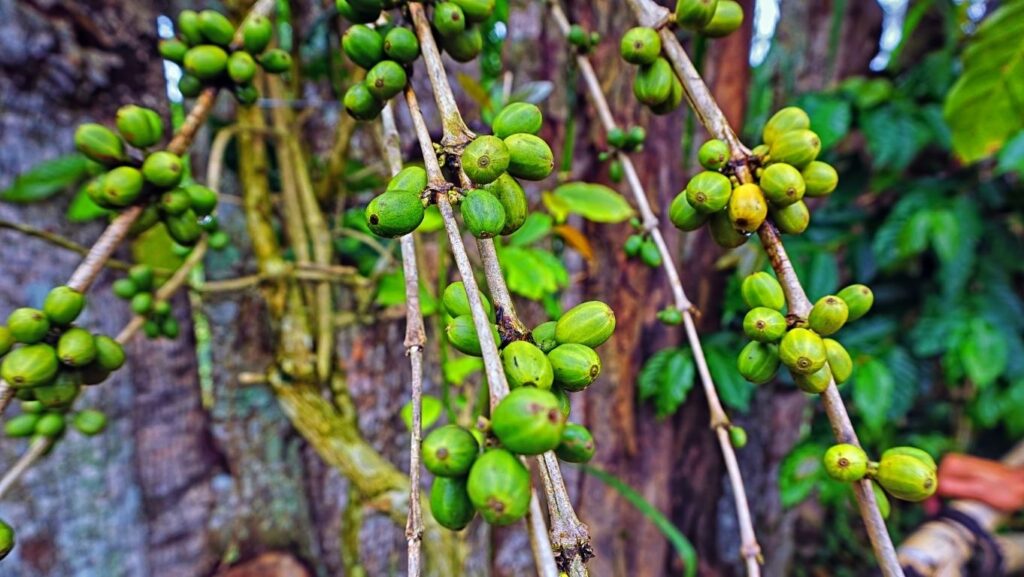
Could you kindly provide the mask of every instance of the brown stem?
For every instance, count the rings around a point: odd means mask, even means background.
[[[673,66],[684,87],[688,102],[706,129],[712,136],[729,144],[734,163],[738,166],[737,175],[741,182],[753,183],[753,176],[747,165],[749,151],[738,138],[672,30],[663,27],[669,16],[668,10],[648,0],[626,0],[642,25],[659,28],[664,53]],[[885,577],[904,577],[893,544],[869,484],[864,482],[855,484],[855,493],[863,520],[877,560]],[[759,230],[759,236],[769,255],[777,276],[785,289],[789,308],[792,313],[802,316],[808,312],[811,306],[789,260],[777,231],[769,220]],[[836,436],[840,441],[859,445],[858,438],[833,380],[822,396],[828,417]]]
[[[10,469],[8,470],[0,481],[0,499],[2,499],[13,486],[19,478],[41,458],[54,443],[53,438],[47,437],[41,437],[33,440],[26,451]]]
[[[37,238],[53,245],[79,254],[84,256],[88,254],[90,249],[72,240],[57,234],[20,223],[0,220],[0,229],[6,229],[13,230],[31,237]],[[124,271],[128,270],[131,266],[129,263],[111,258],[103,266]]]
[[[408,577],[419,577],[421,570],[421,543],[423,531],[422,512],[420,506],[422,411],[423,350],[426,341],[425,330],[419,300],[419,276],[414,235],[410,233],[401,238],[401,246],[406,298],[406,333],[404,345],[411,364],[411,387],[412,421],[410,445],[410,505],[406,528],[408,556]],[[382,111],[384,154],[392,176],[396,175],[403,169],[399,136],[395,122],[392,106],[389,102]]]

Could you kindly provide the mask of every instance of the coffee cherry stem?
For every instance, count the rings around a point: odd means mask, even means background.
[[[682,312],[687,339],[692,349],[709,408],[712,428],[717,436],[734,496],[742,541],[741,549],[744,557],[748,576],[760,576],[761,549],[757,539],[741,473],[733,446],[729,436],[730,421],[722,405],[704,355],[700,339],[696,329],[694,317],[698,312],[686,296],[675,261],[660,230],[658,221],[649,203],[648,198],[631,158],[622,150],[615,151],[641,216],[641,230],[648,235],[658,248],[676,308]],[[614,116],[589,58],[584,54],[578,54],[576,58],[577,67],[583,78],[591,101],[606,132],[611,133],[618,129]],[[563,34],[568,35],[571,25],[557,0],[549,0],[548,4],[553,18]]]
[[[729,147],[735,168],[735,175],[740,183],[753,183],[749,150],[742,144],[672,30],[660,28],[663,54],[670,62],[683,85],[687,102],[710,135],[725,142]],[[855,494],[876,558],[885,577],[902,577],[903,573],[890,535],[878,509],[870,482],[866,480],[855,484]],[[789,311],[805,319],[812,307],[789,259],[776,228],[770,219],[766,219],[758,233],[786,295]],[[821,396],[834,433],[839,442],[859,445],[857,435],[833,380]],[[649,0],[626,0],[640,24],[657,28],[669,19],[669,10]]]

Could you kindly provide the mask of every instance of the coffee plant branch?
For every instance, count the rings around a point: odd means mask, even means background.
[[[662,257],[663,267],[673,294],[675,307],[682,312],[688,341],[693,352],[697,368],[709,407],[711,426],[717,436],[733,492],[742,541],[741,548],[749,577],[760,576],[761,549],[755,533],[741,473],[729,434],[730,423],[721,403],[704,355],[703,350],[694,322],[692,306],[685,294],[676,265],[659,227],[658,219],[652,210],[645,190],[629,155],[618,149],[616,153],[641,216],[644,229],[651,235]],[[588,94],[606,133],[618,128],[593,66],[585,53],[579,51],[574,58],[585,83]],[[568,38],[571,25],[557,0],[547,0],[551,13],[561,32]]]
[[[569,568],[571,577],[587,574],[582,563],[591,555],[589,530],[579,519],[572,505],[555,454],[548,452],[539,459],[540,471],[545,487],[550,517],[552,544],[563,568]],[[409,12],[415,27],[433,91],[435,101],[442,116],[443,133],[442,145],[449,154],[459,151],[475,136],[466,126],[457,105],[438,49],[422,5],[417,2],[409,2]],[[511,332],[519,332],[522,328],[498,262],[492,239],[478,242],[489,287],[496,310],[500,311],[499,325],[519,327]],[[446,198],[438,203],[446,222],[446,228],[458,234],[450,204]],[[508,391],[501,373],[504,394],[497,398],[492,394],[492,408]],[[487,334],[486,330],[481,331],[481,322],[487,322],[482,314],[479,320],[475,319],[478,334]],[[470,182],[460,167],[460,179],[464,184]],[[488,342],[486,348],[491,348],[489,339],[481,339],[481,343]],[[500,360],[496,355],[494,359],[500,371]]]
[[[4,220],[0,220],[0,229],[5,229],[12,230],[27,236],[37,238],[55,246],[71,251],[83,256],[88,254],[90,249],[70,239],[54,233],[27,225]],[[127,271],[131,266],[130,264],[117,259],[112,258],[103,264],[107,267],[123,271]]]
[[[739,140],[673,31],[664,26],[671,18],[668,10],[648,0],[626,0],[642,25],[659,30],[664,52],[683,85],[687,101],[711,136],[727,143],[730,149],[737,176],[743,184],[753,182],[753,177],[747,165],[750,153]],[[903,577],[904,573],[900,565],[890,536],[877,504],[870,480],[865,478],[852,485],[876,559],[885,577]],[[811,305],[787,255],[777,230],[769,219],[760,227],[758,234],[786,295],[790,313],[803,318],[810,311]],[[833,379],[821,397],[838,442],[859,445],[859,441]]]
[[[416,245],[413,232],[400,238],[405,290],[406,312],[406,331],[404,343],[411,367],[411,397],[412,415],[410,431],[410,504],[406,530],[408,554],[408,577],[419,577],[421,573],[422,510],[420,504],[422,421],[423,353],[426,337],[419,299],[419,274],[416,256]],[[395,177],[402,169],[402,161],[399,135],[396,125],[391,103],[383,107],[381,118],[384,155],[390,176]]]

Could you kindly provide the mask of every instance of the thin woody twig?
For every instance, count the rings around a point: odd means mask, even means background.
[[[32,441],[25,453],[23,453],[17,462],[8,470],[0,481],[0,499],[2,499],[13,486],[19,478],[41,458],[53,444],[54,440],[49,437],[41,437]]]
[[[88,254],[90,249],[72,240],[57,234],[44,230],[20,223],[0,220],[0,229],[7,229],[15,231],[31,237],[37,238],[53,245],[84,256]],[[103,265],[107,267],[125,271],[131,268],[130,264],[116,259],[111,258]]]
[[[729,145],[739,180],[746,183],[753,182],[753,176],[746,163],[750,153],[738,138],[672,30],[663,27],[669,16],[668,10],[648,0],[626,0],[642,25],[659,28],[664,53],[672,65],[683,85],[687,100],[707,130],[713,137],[724,141]],[[892,541],[876,503],[870,481],[866,479],[854,484],[854,492],[876,558],[885,577],[903,577],[904,573],[898,561]],[[789,312],[803,317],[810,311],[811,305],[786,253],[774,224],[769,220],[757,231],[777,276],[785,291]],[[837,440],[858,445],[859,441],[833,380],[821,397]]]
[[[406,298],[406,332],[404,344],[411,367],[411,384],[412,424],[410,435],[410,501],[406,532],[408,555],[408,577],[418,577],[421,573],[421,548],[423,525],[420,496],[421,462],[423,351],[426,341],[425,330],[419,300],[419,276],[414,235],[410,233],[401,238],[401,246]],[[402,168],[402,161],[399,136],[395,122],[392,106],[389,102],[382,110],[382,121],[385,158],[392,176],[398,175]]]
[[[755,577],[760,575],[761,548],[757,540],[738,462],[728,432],[730,422],[723,408],[707,364],[693,318],[692,306],[685,294],[676,265],[658,225],[658,220],[652,210],[645,191],[632,160],[625,152],[617,150],[617,158],[623,167],[627,182],[639,211],[644,229],[650,234],[662,257],[663,268],[673,295],[674,305],[684,316],[685,332],[695,359],[709,408],[711,424],[719,443],[733,492],[742,541],[741,553],[745,561],[748,576]],[[616,129],[617,125],[594,69],[588,57],[582,53],[576,55],[576,62],[582,76],[592,103],[606,133]],[[567,37],[570,31],[570,23],[557,0],[548,0],[551,12],[561,32]]]

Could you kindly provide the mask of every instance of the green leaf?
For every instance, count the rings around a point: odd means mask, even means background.
[[[709,341],[705,348],[705,355],[709,369],[719,395],[723,403],[729,407],[744,412],[748,411],[750,407],[750,402],[755,386],[741,376],[736,365],[736,356],[739,350],[734,350],[732,346],[720,345],[714,341]]]
[[[552,216],[538,212],[531,212],[519,230],[507,237],[508,246],[519,247],[527,246],[544,238],[551,232],[552,226]]]
[[[452,385],[459,386],[463,384],[469,377],[478,372],[482,371],[483,367],[482,359],[475,357],[461,356],[456,358],[449,357],[442,366],[445,381]]]
[[[983,388],[995,381],[1005,370],[1008,362],[1008,350],[1002,332],[984,319],[974,318],[970,323],[966,339],[961,343],[959,351],[962,364],[967,375],[979,388]]]
[[[951,128],[954,150],[963,162],[972,163],[986,158],[997,152],[1009,138],[1024,127],[1024,44],[1020,40],[1024,33],[1024,2],[1016,1],[1006,3],[982,22],[963,54],[963,73],[946,96],[944,115]]]
[[[790,508],[802,502],[808,498],[824,476],[821,458],[825,451],[823,447],[813,444],[798,446],[781,462],[779,470],[779,487],[782,507]]]
[[[694,384],[695,368],[691,351],[683,348],[668,348],[657,352],[646,361],[638,375],[638,393],[641,400],[653,400],[656,410],[656,414],[659,419],[673,415],[686,399]]]
[[[423,431],[427,429],[437,422],[443,410],[443,405],[441,401],[435,397],[430,395],[422,395],[421,400],[421,427]],[[408,430],[412,430],[412,404],[411,401],[403,406],[400,412],[400,415]]]
[[[657,527],[676,550],[683,564],[686,577],[695,577],[697,568],[697,558],[695,549],[685,535],[662,513],[639,493],[627,484],[608,472],[586,465],[581,465],[580,468],[588,474],[595,477],[610,487],[614,489],[653,524]]]
[[[510,291],[531,300],[540,300],[547,294],[557,292],[562,285],[560,281],[568,282],[568,274],[561,262],[545,251],[531,248],[507,247],[499,252],[499,260]]]
[[[405,295],[405,287],[404,272],[399,269],[380,276],[377,287],[377,293],[374,301],[376,305],[385,308],[404,304],[406,300]],[[421,281],[419,289],[421,315],[428,316],[436,311],[437,304],[435,300],[426,289]]]
[[[77,223],[86,222],[109,215],[111,212],[95,204],[83,189],[79,189],[73,198],[67,210],[66,216],[69,221]]]
[[[1024,131],[1022,131],[1007,142],[1005,146],[1000,150],[996,172],[1002,174],[1013,172],[1020,174],[1024,174]]]
[[[875,358],[870,358],[854,371],[853,394],[854,403],[858,410],[862,421],[868,430],[876,433],[880,432],[887,421],[889,412],[893,402],[893,389],[895,385],[893,377],[885,363]]]
[[[960,222],[958,216],[949,209],[941,209],[928,213],[929,223],[929,234],[932,246],[937,256],[944,262],[950,262],[956,255],[960,239]]]
[[[572,182],[561,185],[554,190],[552,195],[560,201],[566,211],[580,215],[589,220],[601,223],[616,223],[624,221],[633,216],[634,211],[627,201],[618,193],[604,185],[580,182]]]
[[[897,108],[896,106],[887,105],[863,113],[861,120],[861,128],[866,138],[868,150],[876,167],[882,169],[904,170],[913,160],[926,140],[927,127],[919,124],[911,111]]]
[[[76,183],[88,175],[90,161],[79,153],[55,158],[38,164],[16,178],[10,187],[0,192],[0,200],[19,203],[28,203],[44,200]]]
[[[814,253],[808,268],[806,290],[813,302],[823,296],[835,293],[838,289],[839,277],[839,268],[835,257],[832,253],[821,250]]]

